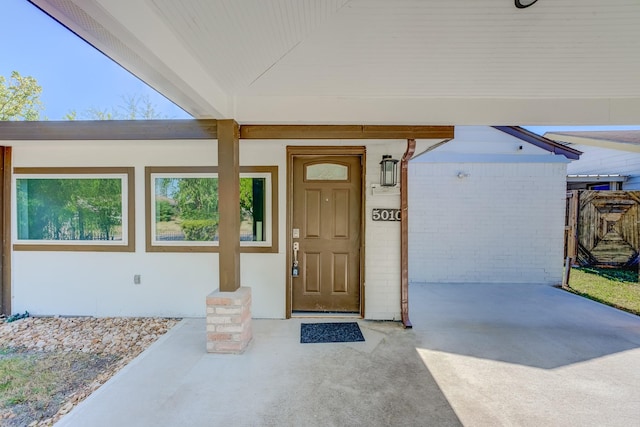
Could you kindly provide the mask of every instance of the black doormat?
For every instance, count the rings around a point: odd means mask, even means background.
[[[365,341],[361,331],[357,322],[349,322],[345,323],[301,323],[301,334],[300,343],[321,343],[344,342],[350,342]]]

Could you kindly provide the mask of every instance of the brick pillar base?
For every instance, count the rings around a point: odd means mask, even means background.
[[[241,287],[233,292],[213,292],[206,297],[207,325],[207,337],[206,346],[207,352],[212,353],[238,354],[244,352],[252,338],[251,321],[251,289],[247,287]]]

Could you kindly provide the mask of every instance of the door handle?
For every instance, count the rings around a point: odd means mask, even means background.
[[[299,242],[293,242],[293,260],[292,273],[292,277],[298,277],[299,273],[298,261],[297,256],[299,248]]]

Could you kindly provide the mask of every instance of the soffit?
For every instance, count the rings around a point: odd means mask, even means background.
[[[163,20],[222,86],[234,95],[321,96],[378,96],[578,98],[640,95],[640,84],[637,80],[640,70],[640,7],[637,1],[591,1],[573,2],[557,0],[519,11],[507,1],[396,0],[266,1],[149,0]]]
[[[84,11],[104,27],[108,35],[87,28],[84,37],[119,62],[198,117],[231,117],[268,122],[288,117],[291,121],[330,122],[402,122],[402,116],[419,123],[448,124],[509,124],[561,123],[600,124],[637,120],[640,101],[640,4],[635,0],[559,0],[540,2],[525,10],[516,9],[511,0],[323,0],[33,0],[50,14],[59,2]],[[66,24],[73,29],[82,23],[69,12]],[[121,44],[143,59],[137,63],[124,53]],[[423,116],[414,112],[422,108]]]

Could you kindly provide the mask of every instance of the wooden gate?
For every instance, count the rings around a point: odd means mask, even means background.
[[[567,196],[567,224],[566,243],[567,257],[571,258],[581,266],[601,266],[624,267],[638,264],[640,248],[640,191],[570,191]]]

